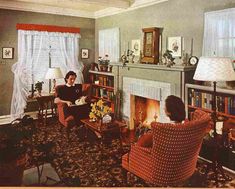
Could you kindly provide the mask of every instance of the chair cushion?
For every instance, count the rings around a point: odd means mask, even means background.
[[[138,139],[137,144],[138,146],[145,147],[152,147],[153,143],[153,137],[152,133],[149,132],[144,134]]]

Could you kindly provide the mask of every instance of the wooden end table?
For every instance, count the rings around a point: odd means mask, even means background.
[[[91,122],[89,118],[85,119],[82,119],[81,121],[84,125],[86,128],[86,133],[85,137],[87,138],[87,131],[88,129],[99,134],[100,134],[101,138],[100,139],[101,146],[101,150],[103,150],[103,141],[105,134],[111,134],[115,132],[116,131],[118,132],[120,144],[121,145],[121,149],[123,152],[122,140],[122,136],[121,132],[122,128],[126,127],[127,125],[127,124],[120,121],[115,120],[110,123],[106,124],[101,124],[97,122]]]

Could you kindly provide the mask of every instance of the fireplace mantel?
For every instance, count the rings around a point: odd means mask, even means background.
[[[194,72],[196,68],[195,66],[184,66],[176,65],[171,67],[167,67],[164,65],[142,64],[136,64],[138,63],[124,65],[121,63],[112,63],[113,69],[113,73],[115,77],[115,81],[114,86],[115,90],[122,90],[123,88],[123,77],[129,77],[133,78],[149,80],[170,83],[171,85],[175,85],[175,93],[173,90],[172,93],[174,95],[180,96],[184,101],[185,97],[185,83],[193,83],[193,78]]]
[[[113,68],[114,80],[114,85],[115,91],[119,90],[123,91],[123,95],[125,99],[121,100],[122,105],[121,111],[123,115],[129,117],[128,108],[126,102],[127,101],[126,96],[130,94],[129,87],[133,87],[133,85],[127,87],[128,83],[124,85],[124,82],[127,83],[133,82],[138,84],[138,86],[141,90],[142,85],[146,85],[154,88],[160,85],[161,95],[163,94],[161,89],[168,87],[168,93],[163,92],[168,95],[170,94],[175,95],[181,97],[184,101],[185,97],[185,83],[193,83],[193,77],[196,66],[173,66],[169,68],[164,65],[142,64],[128,64],[124,65],[121,63],[112,63]],[[164,102],[166,96],[160,98]],[[143,86],[143,90],[147,89]],[[148,83],[149,80],[149,85]]]
[[[147,69],[160,70],[177,71],[181,71],[183,72],[188,71],[195,70],[196,67],[194,66],[189,66],[175,65],[171,67],[167,67],[164,65],[149,64],[145,64],[135,63],[131,64],[129,63],[124,65],[121,63],[111,63],[110,65],[119,67],[124,68],[130,69],[131,68]]]

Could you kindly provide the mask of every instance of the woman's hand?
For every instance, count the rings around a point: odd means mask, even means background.
[[[69,108],[72,104],[72,102],[71,101],[66,101],[66,103],[68,106]]]

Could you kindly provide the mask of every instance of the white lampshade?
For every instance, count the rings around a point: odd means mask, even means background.
[[[230,81],[235,80],[235,74],[233,66],[231,59],[227,58],[219,57],[201,57],[199,60],[193,79],[195,80],[204,81]]]
[[[45,79],[54,79],[63,78],[63,75],[59,67],[52,67],[54,68],[49,68],[45,76]]]

